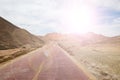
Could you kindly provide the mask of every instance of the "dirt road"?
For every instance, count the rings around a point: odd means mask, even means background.
[[[49,44],[42,48],[27,54],[22,56],[18,58],[13,60],[0,68],[0,80],[90,80],[87,75],[83,72],[83,70],[79,68],[69,56],[67,56],[63,49],[56,45]]]

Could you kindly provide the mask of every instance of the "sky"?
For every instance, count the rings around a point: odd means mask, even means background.
[[[16,25],[27,30],[32,33],[38,35],[44,35],[48,33],[54,32],[63,33],[79,33],[94,32],[100,34],[111,36],[113,36],[120,35],[120,0],[0,0],[0,16],[6,19]]]

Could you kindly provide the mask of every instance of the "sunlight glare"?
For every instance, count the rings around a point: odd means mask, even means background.
[[[69,26],[69,31],[67,32],[78,33],[84,33],[93,31],[93,28],[96,21],[95,18],[96,18],[95,15],[96,15],[94,11],[92,10],[93,9],[87,6],[76,6],[74,7],[73,7],[64,11],[64,21],[65,21],[67,26]]]

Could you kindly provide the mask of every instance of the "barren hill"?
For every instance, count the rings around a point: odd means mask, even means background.
[[[0,50],[9,49],[17,48],[22,46],[29,47],[37,47],[42,46],[44,42],[39,38],[33,35],[27,31],[18,27],[4,19],[5,18],[0,17]]]
[[[107,40],[111,37],[109,37],[99,34],[94,33],[92,32],[88,32],[90,33],[82,34],[65,34],[55,33],[51,33],[47,34],[44,38],[45,41],[55,41],[59,43],[67,43],[78,44],[82,46],[85,45],[93,44],[102,42],[103,41]]]

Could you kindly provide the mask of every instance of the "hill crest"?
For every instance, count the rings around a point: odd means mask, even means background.
[[[30,47],[38,47],[43,45],[44,43],[44,41],[43,41],[39,38],[25,30],[18,27],[8,21],[1,17],[0,18],[0,49],[10,49],[19,47],[23,46],[27,46],[26,45]]]

